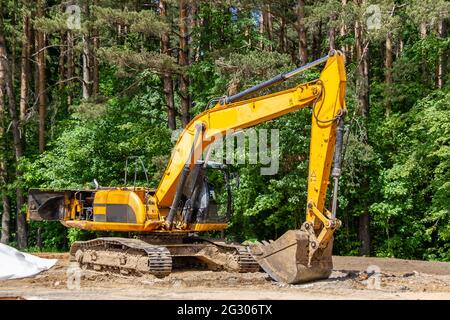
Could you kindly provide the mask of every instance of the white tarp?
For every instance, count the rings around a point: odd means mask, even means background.
[[[29,254],[21,252],[12,247],[0,243],[0,280],[16,279],[19,278],[30,277],[50,268],[55,265],[58,259],[45,259]]]

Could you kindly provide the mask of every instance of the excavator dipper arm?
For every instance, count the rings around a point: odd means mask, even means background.
[[[325,278],[329,276],[332,270],[332,250],[333,234],[336,229],[340,227],[341,223],[336,217],[337,193],[341,162],[343,131],[343,119],[346,113],[345,102],[345,87],[346,81],[343,56],[338,52],[329,58],[317,84],[321,86],[320,97],[313,105],[309,165],[306,221],[299,230],[290,230],[274,242],[256,245],[252,247],[252,252],[256,260],[267,273],[275,280],[288,283],[298,283]],[[334,181],[333,203],[331,212],[325,208],[325,202],[332,164],[333,166],[332,174]]]

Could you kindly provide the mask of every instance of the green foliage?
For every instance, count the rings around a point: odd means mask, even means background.
[[[67,240],[68,233],[71,232],[59,222],[51,221],[47,221],[39,222],[31,221],[29,225],[29,236],[28,251],[44,251],[48,252],[55,251],[65,251],[69,249],[70,245]],[[38,240],[40,238],[41,243],[39,245]]]
[[[161,117],[158,107],[162,105],[161,95],[151,87],[156,79],[150,79],[140,94],[132,98],[112,99],[105,105],[79,105],[73,109],[72,117],[60,124],[64,129],[56,140],[52,142],[51,149],[45,152],[36,159],[24,159],[22,166],[25,182],[28,187],[67,188],[85,187],[96,178],[102,186],[123,184],[123,176],[125,160],[129,156],[142,156],[151,178],[159,168],[152,162],[152,158],[170,153],[171,146],[169,130],[165,126],[165,121]],[[159,182],[152,179],[149,184],[154,187]],[[85,111],[86,107],[90,112]]]
[[[450,210],[449,206],[450,192],[450,150],[449,146],[450,132],[448,124],[450,120],[450,94],[440,91],[436,91],[418,102],[409,112],[392,116],[381,129],[386,148],[391,150],[388,156],[389,161],[392,165],[381,170],[379,178],[381,189],[382,199],[371,206],[375,219],[374,223],[378,228],[386,230],[387,239],[382,239],[378,251],[394,256],[409,258],[416,257],[449,260],[448,243],[450,239]]]
[[[107,26],[114,28],[119,24],[123,27],[128,27],[131,32],[138,32],[147,35],[160,35],[164,32],[169,31],[170,27],[163,21],[162,22],[155,12],[148,10],[143,10],[138,12],[133,10],[128,10],[128,8],[119,9],[107,7],[95,6],[91,6],[91,10],[95,21],[93,25],[95,27],[103,27]]]

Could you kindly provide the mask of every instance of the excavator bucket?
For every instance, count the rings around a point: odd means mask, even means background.
[[[265,272],[269,274],[275,281],[291,284],[296,284],[316,280],[328,278],[331,273],[333,267],[332,262],[332,239],[328,244],[326,248],[316,250],[310,259],[310,233],[303,228],[296,230],[290,230],[275,241],[267,242],[251,246],[250,249],[253,256]]]

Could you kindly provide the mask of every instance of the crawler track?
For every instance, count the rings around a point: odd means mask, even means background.
[[[242,246],[236,246],[236,247],[238,254],[238,260],[239,270],[237,270],[241,273],[252,272],[258,272],[261,268],[249,251],[248,247]]]
[[[223,270],[242,273],[259,271],[260,267],[249,251],[247,246],[231,245],[200,238],[192,238],[186,243],[148,243],[149,239],[136,239],[107,237],[109,238],[99,238],[92,240],[75,242],[72,246],[70,252],[70,259],[79,263],[82,268],[100,271],[108,271],[128,275],[136,275],[151,274],[161,278],[170,274],[174,266],[185,265],[179,260],[191,263],[196,261],[197,269],[209,269],[218,271]]]
[[[203,243],[207,245],[215,247],[219,253],[226,254],[230,256],[236,262],[237,268],[234,268],[229,265],[224,267],[223,269],[237,272],[242,273],[253,272],[257,272],[261,270],[260,265],[256,261],[247,246],[238,245],[232,244],[227,244],[223,242],[212,241],[211,239],[199,237],[191,237],[190,240],[199,243]]]
[[[82,267],[97,270],[107,270],[117,272],[124,274],[143,274],[147,273],[152,274],[158,277],[164,277],[170,274],[172,270],[172,259],[169,251],[163,246],[149,244],[141,240],[136,239],[118,238],[99,238],[92,240],[75,242],[72,246],[70,252],[71,261],[77,261]]]

